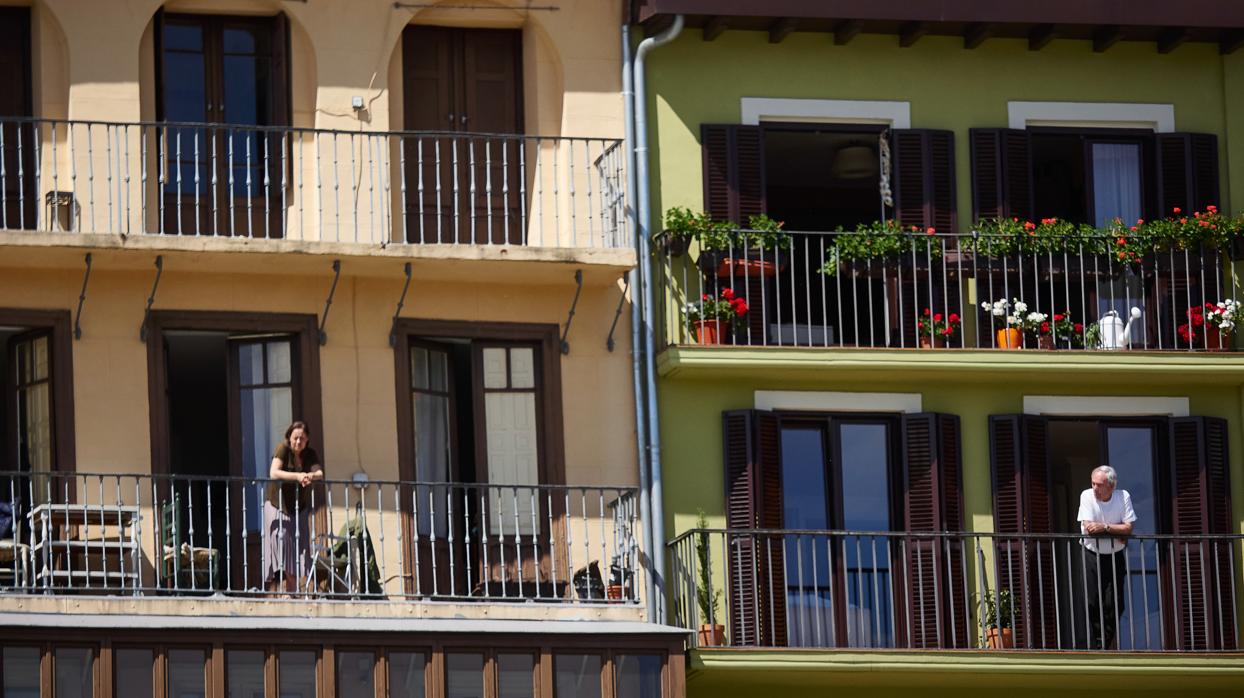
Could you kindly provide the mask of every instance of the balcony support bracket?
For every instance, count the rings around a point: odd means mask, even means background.
[[[615,313],[615,315],[607,338],[606,347],[609,352],[613,352],[615,347],[615,342],[613,336],[617,326],[629,288],[629,274],[624,274],[622,277],[624,284]]]
[[[391,347],[397,347],[397,325],[411,281],[412,273],[412,267],[410,262],[406,262],[404,266],[405,283],[392,320],[391,331],[389,337],[389,343]]]
[[[147,300],[144,312],[144,318],[140,328],[139,338],[141,342],[145,343],[147,338],[151,309],[154,302],[162,275],[163,265],[163,260],[162,255],[157,255],[154,264],[157,271],[153,284],[151,292]]]
[[[561,353],[567,356],[570,352],[570,345],[568,341],[568,336],[579,299],[581,294],[583,279],[581,270],[576,270],[575,275],[576,291],[570,308],[568,314],[567,321],[563,330],[560,343],[561,347]]]
[[[80,340],[82,333],[80,323],[81,315],[84,303],[92,265],[92,256],[90,252],[85,255],[85,271],[74,321],[74,329],[73,331],[75,340]]]
[[[332,266],[334,277],[328,294],[318,330],[319,345],[324,346],[327,342],[327,336],[325,328],[329,312],[335,293],[340,275],[341,264],[339,260],[334,260]]]

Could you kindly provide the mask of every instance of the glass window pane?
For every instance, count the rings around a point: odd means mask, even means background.
[[[503,389],[508,386],[507,373],[507,350],[503,348],[485,348],[482,353],[483,357],[484,385],[485,389]]]
[[[205,652],[201,650],[183,649],[168,650],[167,657],[168,674],[167,679],[167,694],[176,698],[205,698]]]
[[[446,674],[446,698],[483,698],[483,671],[484,659],[482,654],[445,654]]]
[[[444,482],[448,480],[450,456],[450,437],[449,400],[443,397],[421,393],[413,393],[413,400],[416,452],[417,480],[424,482]]]
[[[555,698],[601,698],[602,693],[601,682],[601,657],[597,655],[560,654],[555,656],[554,666],[555,672]]]
[[[199,123],[206,121],[206,96],[205,63],[203,54],[166,52],[164,58],[164,117],[169,122]],[[194,138],[187,134],[182,136],[179,143],[177,138],[170,132],[166,145],[169,155],[189,159],[194,151]],[[183,180],[183,190],[190,182]]]
[[[488,463],[488,481],[495,484],[514,485],[538,484],[539,479],[535,397],[530,393],[496,392],[485,395],[486,447]],[[490,488],[491,507],[496,516],[489,516],[491,530],[496,534],[517,532],[523,535],[530,535],[535,531],[532,518],[536,494],[534,490],[519,488]]]
[[[278,671],[279,693],[280,698],[316,698],[316,653],[309,651],[281,651],[278,657]]]
[[[890,508],[888,474],[888,426],[881,424],[841,424],[839,435],[841,440],[843,524],[848,530],[869,531],[890,531]]]
[[[1154,437],[1152,427],[1108,427],[1107,432],[1107,462],[1116,470],[1119,488],[1129,493],[1137,519],[1132,527],[1135,534],[1152,534],[1157,532],[1154,484]]]
[[[226,652],[226,666],[227,698],[263,698],[265,690],[265,680],[264,673],[265,653],[260,650],[231,650]]]
[[[530,348],[516,348],[510,350],[511,388],[531,388],[535,387],[534,366],[534,350]]]
[[[431,351],[429,358],[429,388],[435,391],[448,392],[448,356],[446,352],[436,351]]]
[[[789,427],[782,429],[781,438],[783,521],[787,528],[798,529],[824,529],[828,527],[827,493],[825,475],[825,460],[823,431],[818,428],[799,428]]]
[[[336,674],[338,698],[375,698],[374,655],[370,652],[361,652],[339,651],[337,655],[337,670]]]
[[[223,32],[223,45],[225,53],[255,53],[257,41],[253,30],[235,27],[226,27]]]
[[[617,655],[615,660],[616,668],[616,682],[615,695],[621,698],[662,698],[662,678],[663,658],[659,655]]]
[[[203,46],[202,37],[202,27],[195,25],[188,25],[166,22],[164,36],[164,44],[166,49],[181,50],[201,50]]]
[[[89,648],[57,648],[54,655],[55,677],[55,698],[90,698],[93,694],[93,667],[94,651]]]
[[[429,390],[428,368],[429,351],[422,347],[411,347],[411,382],[412,388],[424,390]]]
[[[237,346],[239,370],[239,384],[243,386],[258,385],[265,383],[265,376],[263,366],[263,345],[255,343],[239,343]]]
[[[115,688],[114,695],[135,698],[153,696],[154,685],[153,674],[154,659],[152,650],[144,649],[114,649],[114,678]]]
[[[3,683],[4,698],[40,698],[40,652],[38,648],[28,647],[4,647],[3,652]]]
[[[498,690],[499,698],[534,698],[534,671],[535,659],[533,655],[527,654],[498,654],[497,658],[498,676]]]
[[[280,340],[266,343],[267,358],[268,382],[276,384],[292,382],[291,344],[290,340]]]
[[[421,653],[413,653],[391,652],[388,659],[388,674],[389,694],[390,698],[425,698],[426,694],[425,676],[426,664],[426,657]]]
[[[51,427],[50,384],[45,382],[18,391],[18,445],[19,469],[26,471],[46,472],[51,470],[52,450]]]

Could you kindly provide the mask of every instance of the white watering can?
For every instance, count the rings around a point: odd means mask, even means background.
[[[1099,348],[1107,350],[1129,349],[1132,341],[1130,334],[1133,325],[1141,316],[1141,310],[1137,307],[1132,307],[1130,313],[1130,317],[1125,326],[1117,311],[1111,310],[1106,312],[1097,323],[1100,331],[1099,340]]]

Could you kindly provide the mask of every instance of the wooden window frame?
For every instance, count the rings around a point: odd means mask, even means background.
[[[51,335],[49,365],[50,395],[52,402],[51,417],[52,421],[53,473],[74,473],[76,469],[73,370],[73,338],[71,313],[67,310],[47,310],[0,308],[0,325],[25,327],[29,330],[49,330]],[[8,408],[0,406],[0,419],[5,419],[4,434],[6,444],[16,444],[16,423],[12,420]],[[5,453],[0,454],[0,469],[17,471],[16,451],[10,452],[6,445]],[[12,372],[8,370],[0,382],[7,396],[14,387]]]

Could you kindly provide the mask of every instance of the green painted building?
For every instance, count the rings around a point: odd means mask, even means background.
[[[649,0],[632,4],[631,19],[646,36],[678,33],[646,58],[658,382],[670,622],[696,631],[687,661],[688,696],[947,695],[984,688],[1020,695],[1189,692],[1237,696],[1244,687],[1244,546],[1244,355],[1233,326],[1239,290],[1239,216],[1244,207],[1244,8],[1222,2],[970,2]],[[1111,464],[1137,515],[1130,529],[1085,541],[1078,521],[1081,498],[1098,464]],[[705,218],[679,221],[680,208]]]

